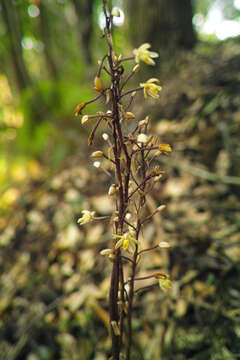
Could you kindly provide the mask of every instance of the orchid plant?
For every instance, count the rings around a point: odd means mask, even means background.
[[[137,95],[143,93],[144,98],[151,97],[158,100],[161,89],[158,78],[153,78],[141,83],[139,87],[130,90],[126,88],[130,80],[141,68],[140,63],[143,62],[149,65],[155,65],[154,58],[158,58],[158,53],[150,51],[150,44],[146,43],[133,50],[133,56],[125,57],[115,54],[111,32],[114,16],[119,16],[118,8],[108,9],[107,0],[103,0],[103,10],[105,17],[104,37],[108,45],[108,52],[98,63],[98,68],[94,83],[94,89],[98,95],[89,101],[78,104],[74,112],[77,116],[82,115],[81,121],[82,125],[93,124],[88,140],[89,147],[93,144],[95,135],[100,123],[105,123],[107,131],[102,136],[108,147],[108,151],[95,150],[90,157],[99,159],[94,162],[94,166],[104,171],[108,175],[115,179],[108,191],[108,195],[114,199],[115,205],[115,210],[111,217],[97,217],[94,211],[83,210],[78,222],[81,225],[101,219],[109,220],[113,228],[112,242],[110,248],[101,250],[100,254],[106,256],[112,263],[112,270],[109,294],[109,319],[111,332],[112,348],[111,359],[115,360],[124,359],[129,360],[132,346],[132,319],[135,290],[135,281],[148,278],[154,278],[158,280],[160,288],[165,291],[171,287],[171,282],[168,275],[158,271],[149,276],[140,278],[137,275],[141,256],[162,245],[141,249],[140,235],[146,222],[150,222],[153,216],[164,210],[166,206],[162,204],[149,215],[146,210],[146,198],[155,185],[161,179],[163,172],[156,162],[157,157],[171,152],[171,146],[167,144],[160,144],[157,137],[149,133],[150,123],[150,116],[138,121],[130,110]],[[103,99],[110,109],[106,111],[100,111],[95,114],[81,114],[88,104]],[[136,62],[129,74],[125,75],[124,63],[128,61]],[[103,166],[101,159],[106,159],[111,165],[110,169],[111,173]],[[109,77],[109,83],[104,85],[101,76],[104,71]],[[130,277],[126,279],[126,267],[130,267]],[[164,242],[164,248],[169,246]]]

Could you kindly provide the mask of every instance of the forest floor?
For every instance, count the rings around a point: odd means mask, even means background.
[[[170,143],[174,151],[171,155],[160,158],[160,164],[165,173],[162,181],[148,200],[149,212],[164,202],[168,208],[146,226],[142,241],[143,247],[165,241],[171,245],[170,249],[160,249],[142,258],[139,274],[146,275],[157,269],[163,269],[169,273],[173,281],[172,290],[164,294],[154,285],[150,291],[139,293],[136,300],[134,318],[134,349],[132,359],[157,360],[234,360],[240,358],[240,165],[240,44],[237,40],[228,42],[213,46],[200,44],[194,53],[183,54],[166,66],[161,77],[163,88],[160,103],[151,103],[144,108],[138,103],[133,111],[141,118],[149,113],[153,114],[152,132],[160,137],[162,143]],[[1,279],[0,318],[0,359],[9,360],[71,360],[105,360],[110,351],[110,344],[108,332],[107,298],[109,282],[110,265],[105,258],[98,255],[100,250],[107,247],[112,235],[107,222],[81,228],[76,224],[83,208],[92,208],[100,215],[110,215],[114,206],[106,193],[109,186],[107,177],[87,161],[86,138],[78,152],[66,161],[55,175],[44,181],[30,181],[22,191],[18,200],[7,215],[1,217],[0,254]]]

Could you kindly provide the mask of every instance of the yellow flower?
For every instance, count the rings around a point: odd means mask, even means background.
[[[170,289],[171,289],[171,280],[167,279],[163,280],[165,279],[159,279],[159,285],[161,289],[165,292]]]
[[[146,81],[148,82],[145,83],[140,83],[140,86],[144,88],[144,96],[146,99],[148,95],[156,99],[157,98],[159,98],[159,96],[158,92],[162,90],[162,87],[158,85],[154,84],[157,83],[159,83],[159,80],[156,78],[152,78]]]
[[[149,43],[143,43],[138,49],[134,49],[133,52],[133,53],[135,56],[135,60],[138,64],[141,60],[142,61],[149,65],[155,65],[154,59],[153,61],[152,58],[156,58],[159,56],[158,53],[154,52],[152,52],[148,50],[151,46]]]
[[[83,213],[82,217],[79,218],[77,222],[78,223],[81,225],[83,225],[90,222],[94,220],[95,212],[95,211],[82,210],[82,215]]]
[[[132,232],[130,231],[127,232],[122,235],[119,235],[115,234],[114,237],[119,239],[116,244],[115,247],[115,249],[117,249],[122,246],[124,250],[128,250],[129,246],[134,252],[135,248],[135,245],[139,243],[138,242],[132,235]]]
[[[158,147],[159,151],[162,153],[168,154],[169,153],[172,151],[171,146],[168,144],[160,144]]]
[[[169,279],[169,275],[160,273],[156,273],[158,274],[155,274],[155,278],[157,278],[159,282],[159,287],[165,292],[170,289],[171,289],[171,280]]]

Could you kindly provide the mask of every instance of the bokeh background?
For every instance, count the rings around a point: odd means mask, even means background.
[[[93,80],[96,74],[97,62],[106,52],[107,48],[102,36],[103,20],[101,0],[0,0],[0,271],[0,360],[106,360],[110,355],[110,340],[108,334],[107,294],[109,285],[110,264],[98,254],[111,240],[111,230],[104,222],[79,228],[76,221],[84,208],[92,208],[100,215],[110,215],[114,206],[106,194],[110,182],[104,172],[93,167],[88,157],[91,152],[105,147],[102,135],[104,128],[99,128],[94,145],[89,149],[86,141],[92,126],[81,126],[80,118],[73,115],[77,104],[94,97]],[[174,148],[171,156],[162,156],[158,161],[166,174],[148,199],[149,213],[161,203],[166,203],[167,209],[145,228],[142,240],[143,246],[153,245],[166,240],[172,247],[149,254],[142,259],[140,274],[146,275],[157,269],[169,272],[173,281],[172,291],[163,294],[156,286],[150,291],[138,294],[135,305],[133,359],[156,360],[234,360],[240,358],[240,201],[240,144],[240,0],[137,0],[112,0],[112,5],[119,7],[122,17],[116,18],[113,32],[115,48],[118,55],[130,56],[134,48],[148,41],[160,55],[155,68],[144,64],[129,88],[150,77],[159,77],[163,88],[159,101],[143,101],[142,96],[137,97],[132,110],[140,120],[150,113],[152,121],[151,132]],[[107,109],[104,103],[94,103],[86,110],[91,113]],[[124,69],[126,73],[135,65],[129,62]]]

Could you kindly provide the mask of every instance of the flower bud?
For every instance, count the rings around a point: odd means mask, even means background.
[[[156,210],[158,211],[156,212],[160,212],[163,211],[166,207],[166,205],[163,205],[159,206]]]
[[[162,175],[159,175],[155,177],[153,181],[156,182],[158,182],[162,177]]]
[[[103,152],[101,151],[96,151],[92,153],[91,156],[91,157],[95,158],[99,157],[103,157]]]
[[[81,120],[81,124],[87,123],[86,122],[89,120],[89,116],[88,115],[84,115]]]
[[[108,195],[111,196],[115,195],[117,193],[118,189],[116,185],[114,184],[112,184],[109,189],[108,191]]]
[[[155,273],[154,276],[156,279],[167,279],[168,277],[168,275],[161,273]]]
[[[135,115],[131,112],[126,112],[125,115],[126,119],[134,119],[135,117]]]
[[[162,248],[170,248],[171,246],[168,242],[164,241],[163,241],[159,243],[159,247]]]
[[[108,255],[112,254],[112,249],[104,249],[100,251],[100,255],[105,256],[110,256]]]
[[[123,307],[123,309],[126,315],[128,314],[128,303],[124,302]]]
[[[103,133],[102,136],[105,141],[107,141],[109,139],[109,135],[107,133]]]
[[[127,213],[125,217],[127,219],[125,220],[130,220],[132,216],[131,213]]]
[[[138,127],[142,127],[146,125],[147,125],[145,118],[144,120],[139,121],[138,126]]]
[[[120,11],[117,7],[114,7],[111,12],[111,15],[116,17],[120,17],[121,16]]]
[[[74,111],[75,116],[77,116],[81,114],[81,112],[86,105],[86,103],[81,103],[77,105]]]
[[[101,167],[101,163],[99,161],[95,161],[93,164],[94,167],[99,168]]]
[[[131,97],[135,97],[137,93],[138,92],[134,91],[131,93]]]
[[[140,65],[138,64],[136,64],[133,69],[132,71],[135,73],[137,73],[140,69]]]
[[[146,124],[148,124],[150,120],[150,116],[146,116],[145,118]]]
[[[161,170],[159,166],[155,166],[154,171],[155,175],[158,176],[164,173],[165,172]]]
[[[146,143],[148,140],[148,136],[147,135],[142,133],[143,134],[139,134],[137,138],[137,142],[140,143]]]
[[[103,89],[102,82],[99,76],[96,76],[94,80],[94,87],[95,85],[94,89],[99,92],[101,92]]]
[[[110,89],[107,89],[106,94],[106,102],[104,103],[108,104],[110,100],[110,96],[111,92]]]

